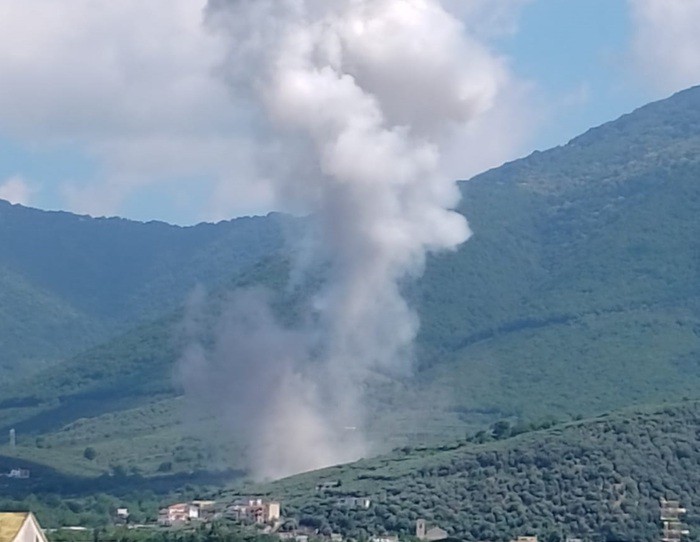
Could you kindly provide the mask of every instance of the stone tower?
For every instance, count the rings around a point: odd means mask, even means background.
[[[416,532],[415,534],[418,539],[423,540],[425,539],[426,535],[426,523],[424,519],[417,519],[416,524]]]

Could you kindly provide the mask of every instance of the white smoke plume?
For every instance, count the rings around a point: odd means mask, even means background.
[[[348,432],[347,427],[363,426],[362,393],[375,374],[409,374],[419,320],[400,294],[401,281],[420,275],[428,252],[456,249],[470,234],[465,218],[452,210],[460,199],[456,184],[441,169],[441,151],[461,128],[490,107],[506,78],[502,62],[466,33],[463,23],[435,0],[210,0],[206,18],[212,29],[228,41],[229,57],[221,71],[237,99],[247,100],[255,118],[262,153],[271,163],[267,173],[278,195],[312,216],[316,224],[312,256],[328,270],[324,287],[313,297],[306,321],[293,331],[279,326],[260,294],[238,294],[222,316],[212,351],[190,350],[184,360],[188,391],[215,401],[251,447],[250,466],[258,477],[276,477],[358,458],[368,450],[360,432]]]

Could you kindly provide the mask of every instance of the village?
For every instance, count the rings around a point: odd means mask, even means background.
[[[118,507],[113,510],[111,520],[115,527],[126,529],[158,530],[164,532],[189,532],[217,522],[230,524],[254,534],[275,537],[281,541],[298,542],[322,541],[329,542],[344,542],[347,538],[342,534],[301,524],[292,517],[283,517],[283,507],[280,501],[257,496],[240,496],[230,500],[222,501],[198,499],[170,504],[158,510],[157,519],[140,523],[132,520],[128,507]],[[0,512],[0,542],[23,542],[30,540],[37,542],[49,542],[45,533],[92,531],[84,526],[68,526],[47,530],[42,529],[32,512]],[[416,518],[411,533],[373,533],[366,538],[367,542],[398,542],[402,540],[433,542],[460,540],[438,525],[432,524],[422,518]],[[681,542],[689,532],[683,524],[681,518],[687,511],[677,500],[667,500],[663,498],[659,502],[659,520],[662,527],[660,542]],[[361,511],[370,509],[374,503],[371,497],[337,493],[340,482],[319,484],[316,488],[316,492],[332,498],[337,509]],[[29,471],[16,468],[0,475],[11,478],[29,478]],[[538,542],[538,537],[530,534],[515,537],[511,542]],[[584,538],[573,536],[564,536],[561,542],[584,542]]]
[[[307,542],[311,540],[326,540],[334,542],[342,542],[345,538],[339,533],[323,533],[316,529],[304,527],[287,528],[285,523],[280,502],[256,497],[236,500],[232,503],[225,504],[210,500],[194,500],[190,502],[172,504],[160,510],[157,523],[160,527],[177,528],[184,528],[224,519],[239,522],[244,525],[257,528],[260,533],[276,536],[281,540],[299,542]],[[446,541],[450,538],[447,531],[438,526],[429,524],[425,519],[420,518],[415,521],[414,538],[421,541],[430,542]],[[368,509],[373,504],[369,497],[350,497],[337,498],[336,504],[339,508]],[[370,537],[368,542],[399,542],[399,534],[378,534]],[[127,508],[119,508],[116,512],[116,522],[128,525],[129,512]],[[512,542],[537,542],[537,536],[521,536]],[[578,542],[576,538],[568,542]]]
[[[221,504],[214,501],[196,500],[186,503],[175,503],[159,511],[158,525],[165,527],[184,527],[224,519],[233,520],[249,526],[255,526],[263,534],[276,535],[279,539],[297,542],[307,542],[311,539],[325,539],[334,542],[341,542],[345,538],[339,533],[322,533],[317,529],[305,527],[286,528],[285,519],[281,514],[281,502],[256,498],[238,499],[230,504]],[[415,539],[428,542],[436,542],[448,539],[448,532],[437,526],[431,526],[423,519],[417,519],[415,525]],[[337,500],[336,505],[342,508],[368,509],[372,503],[371,498],[361,497],[343,497]],[[370,537],[370,542],[398,542],[400,536],[383,534]],[[117,509],[117,521],[128,522],[128,509]],[[516,542],[537,542],[536,537],[526,537]]]
[[[281,513],[281,502],[256,498],[241,498],[229,503],[223,503],[211,500],[195,500],[171,504],[159,510],[157,522],[140,524],[130,522],[130,515],[128,507],[120,507],[114,510],[114,525],[129,529],[164,529],[185,531],[218,521],[232,521],[246,528],[254,529],[256,533],[275,536],[280,540],[299,542],[307,542],[311,540],[325,540],[335,542],[341,542],[345,539],[340,533],[323,533],[316,529],[295,526],[291,530]],[[32,512],[0,512],[0,531],[3,535],[1,542],[22,542],[28,540],[39,542],[49,542],[45,534],[61,531],[81,532],[91,530],[81,526],[66,526],[62,528],[43,530]],[[436,526],[429,526],[424,519],[417,519],[415,526],[415,538],[422,541],[435,542],[449,539],[446,531]],[[338,500],[338,506],[346,506],[367,508],[371,507],[371,499],[348,497]],[[369,538],[369,542],[398,542],[399,535],[377,535]],[[537,542],[536,537],[518,539],[518,542]]]
[[[114,510],[113,520],[116,526],[128,529],[160,529],[174,531],[186,531],[219,521],[231,521],[256,533],[276,537],[281,541],[300,542],[319,541],[342,542],[346,539],[341,533],[325,532],[307,527],[300,527],[282,516],[281,502],[258,497],[247,497],[224,503],[211,500],[195,500],[171,504],[159,510],[157,522],[148,524],[131,523],[128,507],[121,507]],[[91,531],[80,526],[67,526],[62,528],[43,530],[32,512],[0,512],[0,542],[49,542],[46,534],[63,530],[70,531]],[[680,517],[688,512],[677,500],[668,500],[661,498],[660,503],[661,542],[680,542],[689,534]],[[415,521],[415,531],[408,536],[395,534],[376,534],[369,537],[367,542],[398,542],[402,540],[433,542],[461,540],[450,536],[447,531],[436,525],[431,525],[425,519],[419,518]],[[372,499],[365,497],[341,497],[336,502],[337,507],[368,508],[372,506]],[[514,538],[511,542],[538,542],[538,536],[525,535]],[[582,538],[567,536],[564,542],[585,542]]]
[[[232,521],[246,528],[254,529],[256,533],[276,537],[282,541],[305,542],[314,541],[342,542],[346,539],[341,533],[323,532],[317,529],[296,526],[296,522],[289,522],[282,515],[281,502],[258,497],[247,497],[225,503],[209,500],[195,500],[170,504],[160,510],[156,524],[133,524],[129,522],[129,508],[117,508],[114,517],[115,524],[132,529],[144,529],[153,528],[185,531],[218,521]],[[661,542],[680,542],[689,534],[680,517],[688,512],[677,500],[668,500],[661,498],[660,505]],[[449,542],[459,540],[437,525],[432,525],[422,518],[417,518],[414,531],[408,536],[393,534],[376,534],[369,537],[367,542],[397,542],[404,540],[431,542]],[[369,497],[348,497],[337,498],[336,505],[343,508],[368,509],[373,505]],[[522,535],[515,538],[510,542],[538,542],[538,536]],[[561,542],[585,542],[583,538],[567,536]],[[27,517],[34,525],[34,529],[41,530],[33,515],[28,512]],[[0,513],[0,529],[9,516],[13,514]],[[27,538],[4,538],[1,542],[21,542]],[[71,530],[88,530],[80,527],[66,527]]]

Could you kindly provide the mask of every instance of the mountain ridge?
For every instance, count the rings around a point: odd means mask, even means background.
[[[229,279],[239,270],[281,249],[287,218],[276,213],[265,217],[246,217],[218,223],[183,227],[157,222],[142,223],[120,218],[91,218],[60,211],[41,211],[0,201],[0,281],[6,276],[15,276],[14,283],[22,282],[25,286],[10,299],[10,284],[0,291],[6,297],[0,312],[0,331],[0,341],[5,347],[0,355],[0,366],[20,366],[38,358],[47,358],[55,362],[114,337],[140,322],[144,323],[182,305],[187,293],[198,284],[212,288]],[[56,319],[64,324],[58,332],[50,333],[51,321],[42,322],[40,309],[34,312],[39,324],[23,328],[13,315],[22,312],[22,307],[43,303],[57,314]],[[41,325],[45,326],[52,349],[34,339]]]

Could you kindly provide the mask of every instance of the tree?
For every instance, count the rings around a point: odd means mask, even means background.
[[[511,430],[510,424],[507,420],[502,420],[495,423],[491,428],[493,436],[496,440],[499,440],[510,436]]]
[[[91,461],[95,459],[97,455],[97,453],[95,449],[91,447],[86,447],[83,453],[84,458]]]

